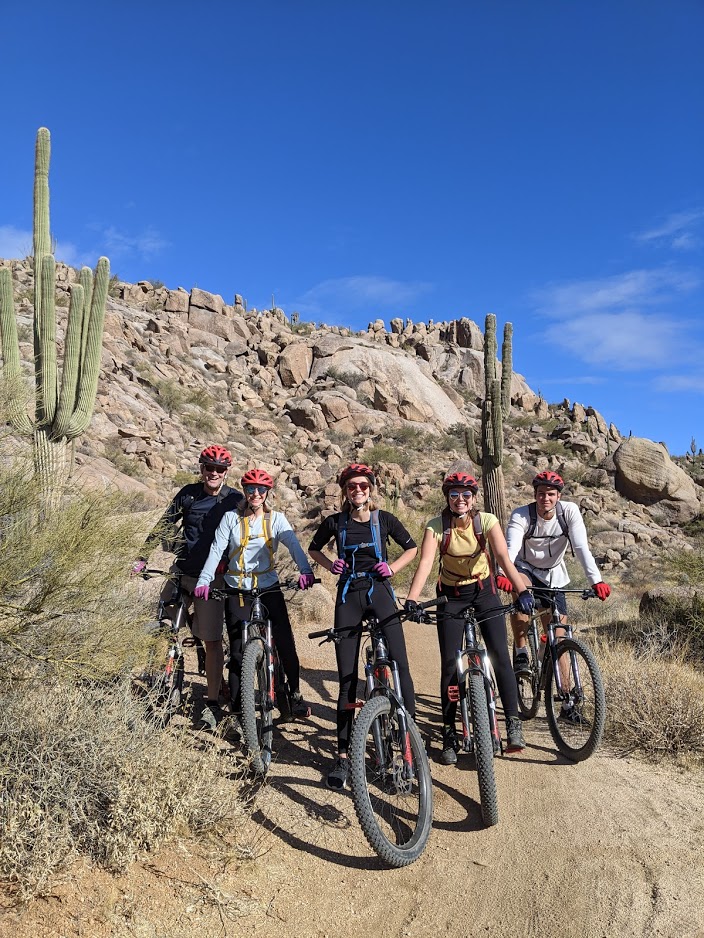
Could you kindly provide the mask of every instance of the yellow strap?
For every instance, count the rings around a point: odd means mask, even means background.
[[[228,568],[228,574],[238,577],[238,588],[242,590],[242,582],[245,577],[252,576],[252,587],[256,588],[259,574],[271,572],[274,568],[274,562],[273,541],[271,525],[271,512],[264,511],[262,522],[262,529],[265,545],[269,549],[270,563],[268,568],[262,571],[248,573],[245,568],[244,557],[245,551],[250,539],[250,531],[249,516],[244,514],[240,515],[240,543],[237,549],[230,554],[230,562],[237,552],[236,566],[240,569],[234,570]],[[240,605],[243,605],[243,600],[240,594]]]

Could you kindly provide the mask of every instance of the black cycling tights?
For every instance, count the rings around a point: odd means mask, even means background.
[[[492,580],[488,578],[480,585],[474,584],[458,587],[459,596],[455,596],[455,588],[443,584],[440,593],[448,597],[447,604],[438,607],[438,633],[441,661],[441,685],[440,689],[444,725],[455,726],[457,703],[449,699],[448,688],[457,683],[456,654],[463,644],[464,620],[461,613],[469,604],[473,607],[480,625],[481,634],[488,651],[506,717],[518,714],[517,687],[508,649],[505,616],[500,613],[501,602],[492,586]]]
[[[281,591],[267,592],[262,600],[272,624],[273,635],[277,650],[288,680],[291,692],[299,691],[300,669],[292,629],[284,597]],[[229,681],[232,710],[238,712],[241,708],[240,690],[241,686],[241,665],[243,653],[242,632],[241,623],[249,619],[252,601],[250,596],[243,594],[241,605],[239,595],[228,597],[225,609],[225,616],[230,647],[229,670]]]
[[[336,645],[336,654],[339,679],[339,691],[337,709],[338,748],[340,753],[347,753],[354,714],[354,710],[348,707],[357,701],[359,652],[361,639],[360,633],[349,633],[349,637],[344,637]],[[340,602],[341,589],[338,593],[335,614],[335,629],[359,624],[365,611],[372,608],[380,620],[392,615],[397,609],[390,586],[384,582],[375,582],[370,604],[367,600],[369,580],[361,579],[350,584],[344,605]],[[398,666],[401,689],[406,709],[411,715],[415,716],[415,698],[401,622],[397,620],[384,627],[389,654]]]

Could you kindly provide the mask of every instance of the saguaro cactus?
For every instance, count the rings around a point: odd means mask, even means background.
[[[33,228],[35,393],[34,420],[30,418],[26,410],[13,298],[11,271],[7,268],[0,268],[0,336],[3,358],[2,374],[6,384],[10,418],[13,426],[19,433],[32,436],[36,471],[45,489],[53,489],[65,479],[70,467],[69,443],[86,430],[93,412],[99,372],[104,318],[110,273],[108,258],[100,257],[94,276],[88,267],[82,269],[79,283],[72,286],[64,346],[63,366],[60,385],[57,364],[55,302],[55,260],[51,253],[48,176],[50,156],[50,133],[41,127],[36,135]]]
[[[481,428],[481,450],[478,446],[475,431],[470,428],[466,433],[467,452],[474,463],[481,466],[485,509],[496,515],[505,530],[507,516],[503,467],[503,420],[509,416],[512,369],[512,323],[505,323],[502,350],[502,371],[500,381],[496,376],[497,347],[496,332],[496,316],[488,314],[485,321],[484,358],[485,395],[482,405]]]

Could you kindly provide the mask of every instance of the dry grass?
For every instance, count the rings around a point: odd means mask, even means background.
[[[137,855],[187,833],[199,834],[227,823],[230,832],[246,814],[242,767],[224,758],[217,746],[200,747],[183,724],[164,730],[145,719],[143,704],[131,696],[128,679],[107,685],[71,684],[62,680],[4,691],[0,700],[0,829],[0,877],[10,885],[19,901],[46,892],[60,870],[80,855],[111,870],[123,870]]]

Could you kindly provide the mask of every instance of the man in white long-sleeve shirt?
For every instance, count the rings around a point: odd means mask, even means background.
[[[589,582],[598,598],[603,601],[610,595],[610,588],[602,579],[599,569],[589,548],[586,529],[578,505],[571,502],[560,502],[564,481],[557,473],[549,470],[537,474],[533,481],[536,502],[516,509],[511,514],[507,529],[508,555],[523,578],[527,588],[546,586],[558,588],[567,586],[570,581],[564,558],[569,545],[580,562]],[[528,617],[516,614],[510,617],[514,638],[514,669],[517,674],[529,673],[526,634]],[[558,594],[556,598],[561,620],[565,624],[567,610],[564,594]],[[499,576],[496,581],[499,588],[511,592],[513,588],[507,577]],[[547,604],[536,595],[536,605],[546,608]],[[547,623],[549,611],[543,617]]]

